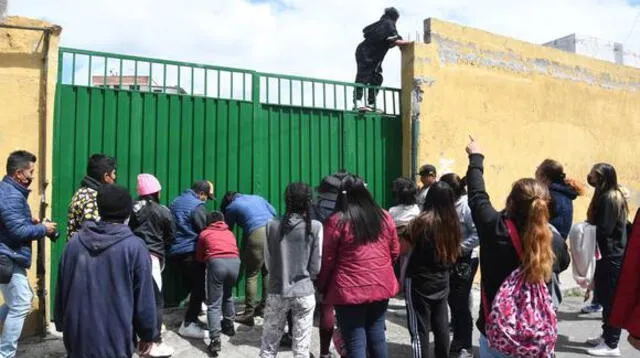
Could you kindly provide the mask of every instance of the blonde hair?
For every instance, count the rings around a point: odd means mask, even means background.
[[[547,186],[538,181],[533,179],[521,179],[514,184],[507,202],[507,211],[510,218],[514,220],[522,239],[522,268],[527,282],[532,283],[546,282],[550,280],[552,275],[552,269],[555,258],[552,246],[553,235],[549,226],[549,204],[551,199]]]

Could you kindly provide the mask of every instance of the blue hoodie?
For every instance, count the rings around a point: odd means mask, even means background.
[[[156,313],[150,255],[143,241],[134,235],[127,225],[104,222],[87,221],[77,234],[76,239],[69,241],[62,256],[59,266],[54,316],[56,329],[64,333],[64,344],[69,357],[110,357],[114,358],[131,357],[135,348],[136,334],[144,341],[152,341],[156,333]]]
[[[224,213],[226,222],[231,230],[237,223],[242,227],[244,235],[248,236],[256,230],[264,226],[276,215],[276,211],[270,203],[260,196],[256,195],[248,195],[238,194],[234,200],[227,206]]]
[[[552,206],[550,223],[556,228],[564,239],[567,238],[571,228],[573,220],[573,201],[577,198],[578,194],[576,190],[564,183],[552,183],[549,188],[552,199]]]

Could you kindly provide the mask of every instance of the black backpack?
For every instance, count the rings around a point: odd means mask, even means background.
[[[323,223],[334,212],[338,195],[342,181],[348,174],[346,171],[342,170],[331,175],[324,177],[319,185],[316,189],[316,199],[313,206],[314,211],[312,217],[317,220]]]

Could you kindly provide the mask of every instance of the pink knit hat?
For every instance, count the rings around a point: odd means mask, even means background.
[[[162,188],[158,180],[154,175],[144,173],[137,176],[137,191],[139,196],[143,196],[160,192]]]

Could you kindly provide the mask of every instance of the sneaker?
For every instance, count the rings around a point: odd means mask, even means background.
[[[254,315],[252,314],[242,314],[244,315],[237,316],[235,320],[235,322],[251,327],[253,327],[255,324]]]
[[[285,333],[282,337],[280,342],[280,346],[282,347],[291,348],[292,346],[292,337],[290,333]]]
[[[166,344],[164,343],[153,343],[152,347],[147,356],[148,357],[155,357],[153,358],[160,357],[171,357],[174,353],[174,349]]]
[[[599,337],[594,337],[587,339],[586,344],[593,347],[596,347],[604,343],[604,338],[601,336],[597,336]]]
[[[231,337],[235,336],[235,328],[233,322],[226,319],[221,322],[221,333],[227,336]]]
[[[601,344],[596,347],[592,349],[587,350],[587,353],[592,356],[607,357],[617,357],[621,356],[621,353],[619,347],[615,348],[611,348],[604,342],[601,343]]]
[[[221,351],[221,343],[220,339],[215,339],[211,341],[208,347],[208,351],[212,357],[217,357],[219,352]]]
[[[373,110],[373,108],[369,106],[360,106],[362,107],[358,107],[357,110],[361,112],[372,112]]]
[[[598,313],[602,312],[603,310],[602,306],[598,304],[592,304],[582,308],[581,313],[585,314]]]
[[[206,339],[208,335],[208,332],[202,329],[195,323],[187,323],[183,322],[179,329],[178,334],[186,338],[202,339]]]
[[[458,355],[458,358],[473,358],[473,353],[466,349],[462,349],[462,351],[461,349]]]

